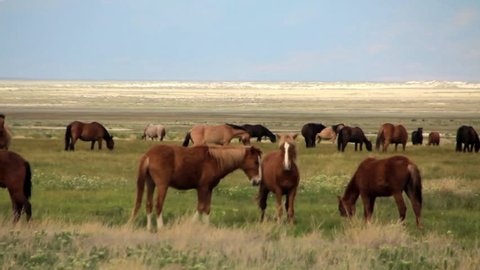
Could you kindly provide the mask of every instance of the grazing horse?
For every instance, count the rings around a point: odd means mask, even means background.
[[[334,144],[336,140],[337,136],[337,134],[335,130],[331,127],[326,127],[320,132],[316,135],[316,143],[318,144],[320,143],[322,139],[329,140],[331,140],[332,144]]]
[[[422,196],[422,189],[421,176],[418,167],[411,161],[407,158],[402,156],[394,156],[383,160],[378,160],[374,158],[367,158],[361,163],[347,186],[343,197],[337,196],[339,201],[339,210],[341,215],[350,217],[355,214],[355,204],[359,196],[361,197],[364,207],[365,222],[370,223],[375,203],[376,197],[382,197],[393,196],[396,202],[402,223],[406,214],[406,208],[402,194],[405,191],[411,202],[416,218],[416,224],[418,228],[422,228],[421,220]]]
[[[157,218],[157,229],[163,226],[162,210],[168,187],[172,187],[180,190],[197,189],[198,200],[196,218],[200,214],[205,214],[208,223],[212,191],[225,176],[239,168],[241,168],[254,185],[261,181],[261,151],[253,146],[243,146],[237,147],[229,146],[223,147],[202,145],[189,148],[172,145],[156,145],[151,148],[141,157],[138,171],[136,200],[130,221],[130,225],[134,220],[141,205],[145,184],[147,188],[147,229],[151,229],[152,200],[155,186],[157,190],[156,214]]]
[[[462,144],[464,145],[463,150],[463,152],[472,152],[474,147],[475,147],[475,152],[478,152],[480,149],[480,142],[479,137],[475,129],[471,126],[462,126],[458,128],[456,138],[456,151],[461,153],[462,149]]]
[[[5,115],[1,114],[0,115],[0,150],[8,150],[9,147],[11,142],[11,133],[8,127],[5,123]]]
[[[80,122],[75,120],[66,127],[65,140],[65,151],[69,150],[74,151],[74,147],[77,140],[79,139],[83,141],[91,141],[91,150],[93,150],[95,142],[98,142],[98,150],[102,149],[102,139],[106,141],[107,147],[108,149],[113,150],[114,146],[113,138],[108,132],[104,126],[97,122],[87,123]]]
[[[308,148],[315,147],[315,145],[316,135],[326,128],[327,127],[322,124],[312,123],[306,123],[302,128],[301,133],[305,140],[306,146]]]
[[[277,222],[281,222],[282,210],[282,196],[286,195],[285,208],[287,214],[287,218],[290,223],[294,223],[294,202],[299,181],[299,171],[295,161],[296,157],[295,142],[296,135],[278,135],[280,150],[269,153],[262,162],[262,180],[260,183],[258,198],[258,203],[261,210],[261,221],[264,221],[265,210],[267,206],[267,201],[269,192],[274,192],[276,199],[276,216]]]
[[[357,145],[360,144],[360,151],[362,151],[363,145],[364,142],[366,147],[367,151],[372,151],[372,144],[366,137],[362,129],[358,127],[351,128],[351,127],[346,126],[341,129],[339,133],[337,147],[338,147],[338,151],[344,152],[346,146],[347,146],[348,142],[352,142],[355,143],[355,151],[357,151]]]
[[[267,137],[269,138],[272,143],[276,142],[276,136],[268,129],[262,125],[257,124],[255,125],[246,124],[241,126],[243,128],[249,133],[251,138],[257,138],[257,142],[261,142],[262,138],[266,136]]]
[[[408,137],[408,133],[403,125],[399,125],[395,126],[390,123],[386,123],[381,126],[377,134],[376,146],[376,150],[379,151],[381,144],[382,146],[382,152],[386,152],[389,145],[391,143],[395,144],[395,150],[397,150],[398,144],[402,144],[403,148],[403,152],[405,149]]]
[[[250,134],[243,128],[239,126],[231,124],[225,124],[221,125],[198,125],[193,127],[187,134],[184,140],[183,145],[184,147],[188,146],[190,140],[193,142],[194,146],[208,144],[228,145],[233,138],[240,138],[244,145],[249,145],[250,138]]]
[[[27,221],[29,221],[31,217],[31,206],[29,199],[31,196],[32,187],[31,176],[31,171],[30,164],[18,154],[7,150],[0,151],[0,187],[7,188],[11,199],[13,210],[13,223],[17,223],[20,218],[22,212],[25,212]]]
[[[440,142],[440,136],[439,132],[430,132],[428,139],[428,145],[434,145],[439,146]]]
[[[156,139],[154,138],[159,138],[160,141],[163,141],[164,136],[165,138],[166,131],[164,126],[159,124],[158,125],[148,124],[145,128],[142,136],[142,140],[146,140],[149,138],[152,140]]]
[[[418,144],[422,145],[423,143],[423,128],[419,128],[415,131],[413,131],[411,137],[412,137],[412,141],[413,145],[418,145]]]

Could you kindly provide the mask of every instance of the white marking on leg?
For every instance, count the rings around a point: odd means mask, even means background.
[[[147,216],[147,230],[150,231],[151,229],[152,223],[151,219],[152,213],[148,213]]]
[[[290,146],[289,143],[285,142],[284,147],[285,151],[284,160],[284,169],[286,170],[290,170],[291,166],[288,153],[288,150]]]
[[[157,216],[157,230],[162,228],[164,226],[162,214],[161,212],[160,215]]]
[[[192,218],[192,222],[197,222],[199,219],[199,213],[200,212],[196,211],[193,216]]]

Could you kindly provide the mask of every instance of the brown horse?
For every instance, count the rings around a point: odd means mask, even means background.
[[[9,147],[11,142],[11,133],[8,127],[5,122],[5,115],[1,114],[0,115],[0,150],[8,150]]]
[[[194,146],[207,144],[228,145],[233,138],[240,138],[244,145],[249,145],[250,141],[250,135],[247,130],[239,126],[231,124],[224,124],[222,125],[198,125],[193,127],[187,134],[184,140],[183,146],[187,147],[191,139],[192,143],[193,141]]]
[[[408,133],[403,125],[399,125],[395,126],[390,123],[384,123],[380,128],[377,134],[376,146],[376,150],[379,151],[380,149],[380,145],[382,145],[382,152],[386,152],[389,145],[391,143],[395,144],[395,150],[397,150],[398,144],[402,144],[404,152],[408,138]]]
[[[440,142],[440,136],[439,132],[430,132],[428,139],[428,145],[439,146]]]
[[[259,182],[261,178],[261,152],[258,148],[251,146],[243,146],[237,147],[229,146],[223,147],[202,145],[189,148],[171,145],[157,145],[149,149],[140,159],[137,181],[137,192],[135,204],[130,221],[130,225],[134,221],[142,200],[145,183],[147,187],[147,229],[151,229],[152,200],[155,186],[157,189],[157,200],[156,204],[157,228],[163,227],[162,210],[168,187],[173,187],[180,190],[197,189],[198,200],[196,217],[200,214],[205,214],[208,223],[212,191],[225,176],[239,168],[243,171],[254,184]]]
[[[422,189],[421,176],[417,166],[407,158],[402,156],[394,156],[386,159],[380,160],[373,158],[367,158],[361,163],[347,186],[343,197],[338,196],[339,204],[339,210],[341,215],[350,217],[355,214],[355,203],[360,195],[364,206],[364,211],[365,221],[370,224],[376,197],[393,196],[396,201],[401,221],[405,220],[406,208],[401,192],[405,191],[411,202],[416,218],[416,223],[418,228],[422,228],[421,220],[422,196]]]
[[[19,155],[10,151],[2,151],[0,153],[0,187],[7,188],[11,199],[13,211],[13,223],[17,223],[23,211],[25,212],[27,221],[29,221],[31,217],[31,205],[29,201],[32,189],[30,164]]]
[[[326,140],[330,140],[332,143],[333,144],[335,143],[337,136],[337,134],[335,130],[331,127],[325,127],[321,132],[317,133],[316,138],[317,144],[319,144],[322,140],[322,139]]]
[[[98,142],[98,150],[102,149],[102,139],[106,141],[107,147],[108,149],[113,150],[114,146],[113,138],[108,132],[104,126],[97,122],[87,123],[80,122],[75,120],[66,127],[65,140],[65,151],[69,150],[74,151],[74,146],[77,140],[79,139],[83,141],[91,141],[91,150],[93,150],[95,142]]]
[[[280,150],[269,153],[262,162],[262,180],[260,183],[258,198],[258,203],[261,210],[261,221],[264,221],[265,210],[267,206],[267,200],[269,192],[275,193],[276,201],[276,216],[277,222],[281,222],[282,210],[282,196],[286,195],[285,207],[287,214],[288,221],[293,224],[294,220],[294,202],[299,181],[299,173],[298,168],[295,162],[296,157],[295,140],[297,134],[293,135],[277,135],[278,140],[279,142]]]

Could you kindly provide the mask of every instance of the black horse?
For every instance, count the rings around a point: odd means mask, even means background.
[[[255,137],[257,138],[257,142],[261,142],[262,138],[264,137],[268,137],[272,143],[276,143],[276,136],[268,129],[262,125],[258,124],[254,125],[247,124],[240,126],[244,129],[249,133],[251,138]]]
[[[480,141],[477,133],[473,127],[469,126],[462,126],[457,130],[456,143],[456,151],[458,152],[462,152],[460,151],[467,152],[465,151],[471,152],[473,151],[473,147],[475,147],[475,152],[478,152],[480,149]],[[462,150],[462,144],[464,145]]]
[[[360,144],[360,151],[362,151],[363,145],[364,142],[366,147],[367,151],[372,151],[372,144],[366,137],[362,129],[358,127],[350,128],[352,127],[345,126],[339,131],[337,144],[338,150],[339,151],[344,152],[346,146],[347,146],[348,142],[352,142],[355,143],[355,151],[357,151],[357,145]]]
[[[415,131],[413,131],[411,137],[412,137],[412,141],[413,145],[418,145],[418,144],[422,145],[423,143],[423,128],[419,128]]]
[[[306,146],[307,148],[314,147],[315,147],[316,143],[315,145],[316,134],[320,132],[325,128],[327,127],[322,124],[312,123],[306,123],[302,128],[301,133],[305,140]]]

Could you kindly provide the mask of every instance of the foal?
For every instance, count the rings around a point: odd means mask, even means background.
[[[276,135],[279,142],[280,150],[269,153],[262,162],[262,180],[260,183],[258,198],[258,203],[261,210],[261,221],[264,221],[265,210],[267,206],[267,200],[269,192],[275,193],[276,201],[276,216],[277,222],[281,222],[282,210],[282,196],[286,195],[285,208],[287,212],[288,220],[290,223],[294,223],[294,202],[299,181],[299,173],[297,165],[295,163],[296,156],[295,143],[296,134],[294,135]]]

